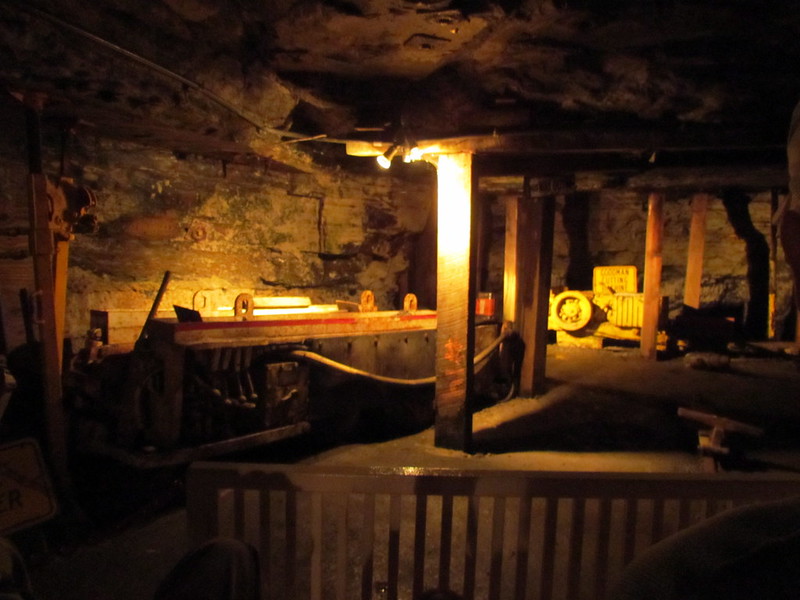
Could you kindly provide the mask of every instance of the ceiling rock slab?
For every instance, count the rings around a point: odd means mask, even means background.
[[[332,154],[313,150],[321,141],[409,136],[417,139],[555,127],[669,126],[673,124],[712,124],[774,131],[779,142],[800,92],[800,4],[751,0],[699,3],[687,0],[494,0],[286,0],[246,2],[215,0],[110,0],[100,3],[79,3],[75,0],[8,0],[0,6],[0,84],[13,93],[40,91],[48,95],[47,115],[73,120],[89,131],[175,150],[228,157],[256,154],[306,170],[312,157]],[[328,144],[344,154],[342,144]]]

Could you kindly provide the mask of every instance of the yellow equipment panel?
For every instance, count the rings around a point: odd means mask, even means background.
[[[595,295],[600,295],[612,293],[636,293],[638,290],[638,274],[636,266],[600,266],[593,269],[593,291]]]

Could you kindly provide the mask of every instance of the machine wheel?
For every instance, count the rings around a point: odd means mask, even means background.
[[[568,290],[557,295],[550,304],[550,313],[551,317],[557,324],[560,329],[567,331],[576,331],[581,329],[588,325],[591,320],[593,312],[593,306],[591,301],[582,293],[578,291]]]

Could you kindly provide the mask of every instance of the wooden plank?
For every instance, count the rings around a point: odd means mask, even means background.
[[[425,563],[425,543],[427,524],[427,517],[428,495],[421,495],[416,498],[415,515],[414,542],[414,552],[412,594],[412,598],[419,598],[424,589]]]
[[[654,543],[660,540],[664,537],[665,500],[662,498],[658,498],[653,500],[653,508],[651,528],[651,541]]]
[[[325,312],[321,313],[285,314],[270,317],[264,316],[245,321],[239,321],[228,318],[210,318],[201,322],[189,322],[179,323],[174,320],[155,319],[148,325],[148,338],[197,349],[227,346],[258,345],[303,340],[313,337],[328,337],[345,335],[401,331],[435,330],[437,326],[437,312],[429,310],[419,310],[410,315],[397,311],[380,311],[373,313],[340,312],[336,313]]]
[[[453,495],[446,495],[442,497],[441,512],[441,519],[439,563],[439,587],[443,589],[449,589],[450,585],[450,573],[452,550]]]
[[[305,492],[319,491],[364,494],[422,494],[474,496],[486,495],[511,497],[529,494],[542,498],[576,497],[621,499],[634,497],[675,499],[684,497],[699,499],[710,497],[750,500],[800,494],[800,479],[774,473],[753,473],[746,476],[734,473],[629,473],[535,472],[510,470],[494,471],[475,469],[429,469],[414,466],[410,477],[408,467],[375,467],[365,468],[338,466],[311,467],[268,465],[249,463],[236,464],[208,462],[196,464],[221,489],[240,487],[284,489]],[[264,482],[264,472],[273,475]]]
[[[500,596],[503,560],[505,511],[505,498],[501,497],[495,497],[492,516],[491,551],[489,577],[489,592],[488,596],[490,600],[499,600]]]
[[[373,596],[372,586],[374,567],[374,549],[375,527],[375,496],[371,495],[367,495],[364,499],[364,503],[361,545],[361,556],[362,560],[361,571],[361,600],[371,600]]]
[[[654,361],[657,357],[657,339],[660,313],[661,309],[661,284],[663,233],[663,211],[664,195],[660,193],[651,193],[648,202],[648,211],[646,239],[643,294],[644,298],[643,317],[640,346],[641,354],[646,358]]]
[[[608,582],[610,538],[611,531],[612,504],[610,499],[605,498],[600,500],[598,523],[595,576],[594,580],[595,584],[595,597],[600,598],[606,598],[606,587]]]
[[[479,499],[472,495],[467,497],[467,509],[464,566],[463,589],[463,596],[464,600],[473,600],[475,596],[476,566],[477,562],[478,540],[478,529]]]
[[[335,505],[336,525],[336,581],[335,585],[336,593],[336,597],[341,600],[348,598],[347,591],[348,537],[349,511],[349,506],[348,502],[349,496],[338,495],[331,498]]]
[[[480,195],[476,195],[474,205],[475,213],[474,240],[475,252],[476,290],[481,292],[492,291],[488,287],[492,229],[492,220],[491,207],[489,203],[480,201]]]
[[[581,574],[583,552],[583,543],[585,535],[585,498],[574,498],[572,501],[571,526],[569,539],[568,558],[567,594],[568,598],[578,598],[580,590]]]
[[[420,148],[431,146],[447,152],[478,152],[482,157],[487,154],[500,154],[504,162],[508,162],[508,155],[524,155],[532,170],[538,162],[529,158],[530,153],[545,158],[555,152],[562,165],[570,154],[584,153],[595,157],[595,162],[603,157],[594,155],[622,153],[640,153],[643,148],[658,148],[663,151],[701,148],[706,151],[731,149],[785,152],[785,139],[761,128],[722,128],[699,125],[687,127],[669,127],[656,130],[651,127],[639,129],[591,129],[584,127],[573,129],[544,129],[502,134],[494,133],[416,141]]]
[[[703,271],[703,265],[706,225],[706,220],[709,198],[708,194],[700,193],[693,196],[691,202],[691,219],[684,293],[684,305],[700,309],[701,286]]]
[[[244,539],[245,531],[245,507],[244,490],[240,488],[233,489],[234,517],[234,535],[239,539]]]
[[[543,524],[544,530],[544,541],[541,565],[540,596],[543,599],[551,598],[554,584],[554,578],[556,551],[558,507],[558,498],[546,498],[545,519]]]
[[[514,584],[514,600],[525,600],[527,593],[527,581],[529,564],[529,550],[531,530],[531,496],[527,494],[520,497],[517,534],[516,569]]]
[[[388,555],[388,600],[398,600],[398,595],[399,576],[400,560],[400,544],[401,512],[400,495],[390,495],[389,518]]]
[[[272,598],[272,586],[275,575],[271,558],[272,540],[271,490],[260,490],[259,499],[259,539],[258,550],[261,561],[260,577],[262,594],[264,598]]]
[[[49,221],[50,205],[47,194],[47,183],[44,175],[34,173],[29,176],[29,204],[31,224],[31,244],[37,300],[40,312],[38,316],[39,326],[39,339],[42,349],[42,373],[48,454],[55,478],[62,492],[71,494],[71,480],[67,463],[67,445],[66,416],[62,400],[61,368],[56,316],[53,259],[55,248]]]
[[[526,348],[522,363],[520,377],[520,396],[531,396],[544,390],[547,337],[547,317],[549,309],[550,285],[552,264],[555,200],[553,196],[530,198],[529,181],[526,177],[523,198],[518,215],[518,270],[517,275],[518,297],[519,329]]]
[[[69,261],[69,241],[56,240],[54,266],[54,309],[55,323],[56,345],[58,356],[58,363],[62,371],[64,366],[63,359],[63,350],[67,300],[68,263]]]
[[[624,564],[628,564],[634,556],[636,548],[636,536],[638,517],[638,499],[634,497],[625,498],[625,512],[623,546],[623,556]]]
[[[471,358],[474,354],[475,290],[475,254],[472,239],[473,228],[472,159],[470,154],[440,155],[437,169],[438,191],[437,326],[434,444],[438,447],[469,451],[472,437],[472,416],[468,404],[472,389],[474,371]]]
[[[311,548],[310,573],[310,594],[311,600],[321,600],[323,584],[322,582],[323,548],[324,540],[323,529],[322,506],[322,493],[313,493],[311,497],[311,517],[310,522],[312,549]]]
[[[296,590],[296,578],[297,536],[297,493],[293,490],[287,490],[285,501],[285,547],[286,551],[285,555],[284,572],[284,591],[285,597],[294,597]]]

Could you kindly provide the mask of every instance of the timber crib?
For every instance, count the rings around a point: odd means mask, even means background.
[[[553,600],[602,599],[627,563],[649,546],[668,535],[733,506],[800,495],[800,478],[765,474],[718,474],[545,472],[414,468],[323,467],[210,462],[193,464],[188,473],[187,509],[192,545],[217,536],[235,537],[251,543],[260,551],[264,599],[412,600],[427,588],[446,587],[463,595],[465,599]]]

